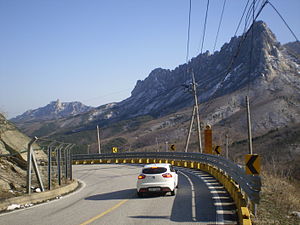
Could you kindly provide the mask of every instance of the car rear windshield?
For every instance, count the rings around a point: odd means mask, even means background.
[[[154,168],[147,168],[143,169],[142,173],[147,174],[158,174],[163,173],[167,171],[167,169],[163,167],[158,167]]]

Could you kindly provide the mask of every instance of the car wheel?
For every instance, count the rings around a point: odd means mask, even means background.
[[[175,187],[173,191],[171,191],[171,196],[175,196],[176,192],[176,191]]]
[[[137,192],[138,197],[140,197],[140,198],[144,196],[144,194],[140,192]]]

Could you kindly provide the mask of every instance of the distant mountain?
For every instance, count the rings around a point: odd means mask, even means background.
[[[73,116],[87,112],[93,109],[93,107],[87,106],[79,102],[60,102],[60,100],[56,100],[58,101],[53,101],[49,104],[43,107],[37,109],[31,110],[29,110],[24,113],[23,114],[11,119],[11,121],[18,124],[18,123],[22,123],[31,121],[42,121],[58,119]]]
[[[294,42],[291,42],[284,45],[284,46],[287,50],[288,52],[289,50],[289,54],[294,55],[296,57],[300,58],[300,42],[298,41]]]
[[[200,106],[201,119],[204,123],[217,124],[226,124],[236,128],[238,134],[238,130],[245,125],[245,96],[248,95],[250,99],[251,111],[254,132],[263,133],[275,128],[281,127],[300,122],[300,58],[298,52],[299,42],[290,43],[286,45],[282,45],[277,41],[275,36],[263,21],[257,21],[253,27],[253,39],[251,31],[247,36],[232,37],[229,43],[225,43],[220,50],[213,53],[206,52],[195,57],[187,64],[183,64],[172,70],[168,70],[160,68],[154,69],[144,81],[138,81],[129,98],[123,101],[98,107],[86,113],[73,117],[66,117],[43,125],[39,124],[38,129],[34,124],[29,124],[22,128],[28,133],[32,133],[43,126],[48,126],[47,132],[76,132],[93,127],[99,123],[103,125],[122,120],[147,115],[159,117],[184,109],[193,105],[193,98],[191,94],[185,87],[191,83],[191,70],[195,75]],[[252,60],[249,59],[252,51]]]

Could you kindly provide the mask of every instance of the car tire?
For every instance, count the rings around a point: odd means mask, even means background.
[[[176,188],[175,187],[173,191],[171,191],[171,196],[175,196],[176,192]]]
[[[144,194],[140,192],[137,192],[137,194],[139,198],[144,197]]]

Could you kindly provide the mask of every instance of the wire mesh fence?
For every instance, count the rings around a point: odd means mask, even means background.
[[[44,139],[40,139],[35,137],[28,144],[27,149],[11,149],[8,154],[6,151],[5,154],[0,154],[0,162],[3,172],[0,177],[0,184],[6,184],[7,190],[8,188],[11,193],[15,188],[17,192],[26,192],[29,194],[32,192],[38,192],[46,190],[50,190],[62,185],[68,184],[72,179],[72,163],[71,149],[75,146],[73,144]],[[13,187],[18,185],[18,189]],[[22,188],[27,190],[26,191],[22,191]],[[4,173],[4,169],[6,169],[6,173]]]

